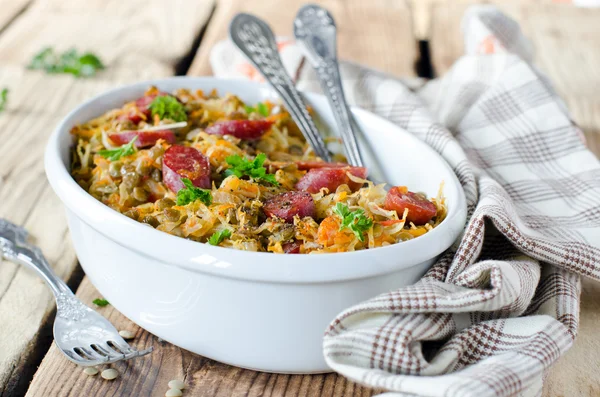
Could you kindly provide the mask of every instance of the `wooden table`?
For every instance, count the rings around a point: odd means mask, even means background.
[[[135,80],[179,74],[204,75],[211,73],[208,57],[212,45],[225,37],[228,22],[237,11],[250,11],[269,20],[277,34],[290,35],[292,18],[303,1],[287,0],[274,4],[243,0],[2,0],[0,7],[0,88],[10,88],[9,106],[0,116],[0,216],[27,227],[55,269],[88,305],[99,295],[80,269],[69,238],[62,206],[47,184],[43,170],[42,155],[47,136],[60,119],[79,102],[111,87]],[[51,326],[55,310],[50,292],[32,272],[7,262],[0,262],[0,396],[108,395],[113,396],[164,396],[169,379],[182,379],[190,386],[184,395],[219,396],[370,396],[378,391],[361,387],[335,374],[308,376],[266,374],[230,367],[190,353],[160,340],[132,323],[110,306],[98,310],[119,328],[136,331],[135,346],[155,346],[155,352],[148,358],[114,365],[122,375],[112,382],[84,375],[81,370],[63,358],[52,343]],[[320,2],[332,11],[340,27],[340,55],[399,76],[416,76],[418,71],[443,73],[463,51],[459,23],[467,3],[438,0],[404,2],[400,0],[327,0]],[[575,120],[583,128],[591,149],[600,155],[600,41],[600,10],[578,9],[570,5],[530,0],[518,4],[502,2],[500,6],[516,18],[537,47],[537,63],[550,77],[570,107]],[[551,369],[545,384],[544,396],[600,396],[600,387],[595,379],[600,368],[600,338],[596,337],[600,322],[600,286],[584,281],[580,334],[575,346]],[[24,69],[32,55],[48,44],[62,50],[72,47],[94,50],[109,67],[93,79],[77,79],[62,75],[48,75]]]

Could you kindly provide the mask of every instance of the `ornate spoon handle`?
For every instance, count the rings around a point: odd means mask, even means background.
[[[296,89],[292,80],[286,72],[278,52],[276,43],[273,33],[270,28],[265,22],[250,14],[240,13],[232,20],[229,30],[230,36],[235,45],[242,51],[279,94],[282,98],[292,117],[317,155],[326,161],[331,161],[331,157],[321,136],[307,110],[302,98]]]
[[[335,118],[338,124],[349,161],[353,166],[363,166],[363,162],[357,142],[350,111],[347,104],[343,91],[336,51],[336,24],[328,11],[316,5],[306,5],[299,10],[294,23],[294,32],[297,42],[301,44],[308,58],[316,72],[323,90],[326,95],[333,110]]]

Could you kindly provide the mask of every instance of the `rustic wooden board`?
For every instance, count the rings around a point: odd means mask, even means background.
[[[151,355],[127,362],[116,363],[111,366],[119,371],[120,375],[115,381],[107,381],[98,376],[90,377],[82,373],[82,369],[67,361],[53,344],[38,370],[28,391],[27,396],[64,396],[68,395],[91,396],[163,396],[168,389],[167,383],[173,379],[183,380],[187,385],[184,395],[209,397],[250,396],[284,396],[305,397],[328,396],[347,396],[368,397],[376,392],[362,387],[334,374],[318,375],[280,375],[256,372],[224,365],[191,353],[166,342],[160,342],[158,338],[141,329],[110,306],[97,309],[119,329],[127,329],[136,333],[136,338],[130,343],[141,349],[153,345],[155,349]],[[77,293],[84,303],[91,305],[92,300],[100,296],[86,277]]]
[[[532,41],[536,52],[535,61],[542,71],[546,73],[561,96],[566,102],[576,123],[583,129],[590,148],[596,153],[600,153],[600,105],[598,67],[600,63],[600,23],[600,9],[577,8],[567,4],[526,4],[511,2],[498,2],[499,7],[517,20],[520,24],[526,36]],[[465,1],[457,3],[437,3],[432,6],[431,22],[429,35],[431,40],[431,58],[434,69],[438,75],[443,74],[463,52],[463,43],[460,25],[462,17],[469,4]]]
[[[118,10],[117,2],[111,3],[110,14],[105,15],[99,1],[97,9],[88,8],[84,14],[72,9],[51,8],[53,3],[47,0],[43,5],[34,4],[8,26],[0,36],[0,88],[10,88],[8,107],[0,116],[0,204],[0,216],[26,227],[59,275],[65,279],[80,279],[76,272],[77,263],[68,234],[62,206],[47,183],[43,169],[43,152],[47,137],[57,123],[77,104],[111,87],[138,79],[167,76],[174,73],[176,64],[187,55],[196,36],[206,22],[213,7],[212,1],[168,3],[150,0],[155,3],[152,11],[143,12],[140,20],[127,18],[132,9]],[[55,308],[51,293],[32,272],[8,262],[0,262],[0,395],[18,395],[24,392],[51,339],[50,319]],[[46,75],[41,72],[25,70],[23,66],[32,54],[55,40],[66,48],[83,45],[98,52],[107,63],[108,69],[92,79],[77,79],[67,75]],[[127,2],[127,7],[142,8],[148,1],[137,0]],[[137,61],[131,56],[134,52],[141,55]],[[137,27],[133,34],[124,34]]]
[[[412,22],[410,10],[402,0],[371,0],[366,2],[361,0],[321,0],[312,2],[327,8],[334,16],[338,29],[338,38],[339,56],[344,59],[367,64],[371,67],[396,75],[411,76],[415,74],[414,66],[418,53],[412,30]],[[209,62],[210,51],[215,43],[226,38],[229,24],[234,15],[240,12],[252,13],[268,21],[276,35],[293,37],[292,25],[296,12],[302,5],[308,3],[304,0],[286,0],[284,5],[273,5],[270,1],[220,0],[217,5],[213,18],[203,38],[201,47],[188,73],[192,75],[211,75],[212,71]]]
[[[546,73],[570,109],[575,121],[582,127],[590,148],[596,155],[600,156],[600,97],[598,93],[600,78],[597,67],[600,63],[600,23],[600,9],[583,9],[561,4],[519,4],[503,2],[498,5],[519,22],[524,32],[532,41],[536,50],[536,64]],[[544,397],[584,397],[600,396],[598,377],[600,370],[600,342],[597,337],[600,326],[600,286],[595,282],[584,280],[581,307],[579,335],[573,348],[551,368],[544,385]],[[429,34],[431,42],[431,57],[434,69],[439,74],[443,74],[463,52],[463,45],[460,22],[468,3],[434,3]]]
[[[4,28],[20,13],[27,7],[31,0],[3,0],[1,4],[2,9],[0,13],[0,32]]]

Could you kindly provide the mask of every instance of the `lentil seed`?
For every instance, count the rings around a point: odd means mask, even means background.
[[[175,203],[172,199],[166,198],[165,198],[158,200],[156,203],[157,208],[162,211],[163,210],[167,208],[173,207],[175,204]]]
[[[183,395],[182,391],[178,389],[169,389],[165,394],[166,397],[179,397]]]
[[[160,170],[158,169],[154,169],[151,174],[152,179],[156,181],[157,182],[161,182],[162,178],[162,174]]]
[[[107,380],[111,380],[115,379],[118,375],[118,371],[116,369],[110,368],[111,369],[106,369],[101,372],[101,377]]]
[[[139,201],[144,202],[148,199],[148,195],[144,189],[139,187],[135,187],[133,190],[133,198]]]
[[[158,227],[159,223],[159,222],[155,217],[151,215],[148,215],[143,218],[142,223],[147,224],[153,227],[154,228]]]
[[[181,390],[185,389],[185,385],[186,386],[184,382],[180,380],[175,379],[168,382],[168,384],[169,388],[173,389],[177,389]]]
[[[110,164],[109,169],[109,175],[114,178],[120,177],[121,176],[121,172],[122,163],[120,162],[114,162]]]
[[[98,374],[99,370],[97,368],[93,367],[88,367],[83,370],[83,371],[86,375],[90,376],[94,376],[94,375]]]
[[[163,211],[163,212],[165,216],[168,221],[174,222],[179,220],[181,216],[180,212],[172,208],[168,208]]]
[[[122,183],[126,188],[131,189],[136,186],[137,186],[140,180],[140,176],[137,173],[133,172],[128,172],[123,176],[123,180]]]
[[[120,332],[119,330],[119,335],[122,337],[126,340],[132,339],[135,337],[135,333],[131,331],[127,330],[121,330]]]

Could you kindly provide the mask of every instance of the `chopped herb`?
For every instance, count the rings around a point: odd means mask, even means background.
[[[150,104],[149,106],[152,116],[157,115],[161,120],[168,119],[177,122],[187,121],[187,115],[183,106],[175,97],[169,96],[157,96]]]
[[[262,165],[266,159],[266,155],[262,153],[257,155],[254,160],[250,161],[238,155],[229,156],[224,160],[232,167],[224,171],[226,176],[234,175],[239,178],[246,176],[256,180],[260,180],[268,182],[274,185],[279,185],[274,174],[268,174],[266,168]]]
[[[209,239],[209,241],[208,239],[209,244],[216,246],[220,244],[225,238],[227,238],[231,237],[231,232],[228,228],[218,232],[213,233]]]
[[[135,153],[134,143],[137,139],[137,135],[128,143],[115,149],[99,150],[98,154],[106,158],[111,161],[117,161],[122,157],[131,155]]]
[[[98,306],[101,307],[107,306],[110,303],[105,299],[101,298],[97,298],[93,300],[93,303]]]
[[[248,106],[244,106],[246,113],[250,114],[254,112],[260,114],[265,117],[268,117],[270,112],[268,106],[264,103],[260,102],[254,107]]]
[[[350,210],[348,206],[342,203],[337,203],[337,204],[333,211],[343,220],[340,226],[340,230],[347,228],[351,230],[361,242],[364,242],[364,233],[372,227],[373,223],[372,219],[365,215],[365,213],[363,209]]]
[[[8,98],[8,94],[9,90],[6,88],[5,88],[0,91],[0,111],[1,113],[4,109],[7,103]]]
[[[46,71],[48,73],[64,73],[71,74],[78,77],[90,77],[95,75],[98,70],[104,69],[104,65],[96,55],[91,53],[85,53],[81,55],[74,49],[69,50],[59,55],[52,47],[47,47],[34,56],[28,67],[30,69],[37,69]]]
[[[194,186],[190,179],[186,178],[182,178],[185,188],[180,189],[177,193],[177,198],[176,205],[186,205],[197,200],[199,200],[206,205],[210,205],[212,201],[212,196],[210,190],[202,189]]]

